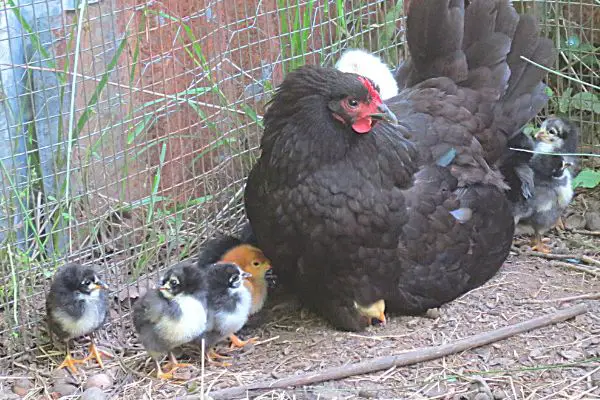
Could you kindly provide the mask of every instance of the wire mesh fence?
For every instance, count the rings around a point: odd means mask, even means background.
[[[101,265],[111,289],[111,330],[107,331],[116,340],[129,326],[127,320],[131,300],[168,265],[194,255],[199,245],[217,231],[234,231],[243,217],[242,195],[245,178],[257,153],[264,107],[286,72],[307,62],[332,65],[345,47],[363,47],[380,55],[393,67],[403,56],[404,27],[402,1],[382,0],[211,0],[166,0],[161,2],[135,0],[7,0],[0,10],[0,73],[2,88],[0,163],[0,359],[14,357],[49,339],[43,326],[45,292],[56,268],[66,260]],[[517,7],[538,14],[560,51],[556,70],[563,75],[549,74],[553,97],[546,112],[566,114],[580,122],[583,132],[583,152],[599,153],[598,47],[600,43],[600,7],[597,0],[515,2]]]

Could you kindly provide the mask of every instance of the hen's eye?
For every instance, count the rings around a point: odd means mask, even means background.
[[[357,100],[355,99],[350,99],[347,101],[348,105],[352,108],[354,108],[358,107],[359,104]]]
[[[252,264],[253,266],[257,267],[261,264],[257,261],[253,261]]]

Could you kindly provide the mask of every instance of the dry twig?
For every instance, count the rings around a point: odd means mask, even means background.
[[[600,267],[600,261],[588,256],[584,255],[557,254],[551,254],[553,253],[548,254],[539,252],[532,251],[528,251],[521,254],[526,255],[533,256],[537,257],[552,260],[561,260],[578,259],[582,261],[582,262],[586,264],[595,266]]]
[[[210,397],[214,399],[227,399],[244,394],[248,391],[302,386],[326,381],[342,379],[352,376],[376,372],[396,366],[405,366],[436,359],[470,349],[479,347],[508,338],[515,335],[567,320],[587,311],[587,306],[583,303],[544,316],[476,335],[448,344],[433,347],[419,348],[399,355],[379,357],[366,361],[327,369],[320,372],[297,375],[269,382],[261,382],[219,390],[209,393]]]
[[[600,236],[600,231],[590,231],[586,230],[572,229],[570,232],[578,234],[593,236]]]
[[[534,299],[524,301],[523,303],[538,304],[554,302],[565,302],[579,300],[593,300],[600,299],[600,293],[588,293],[590,294],[585,294],[566,297],[540,300]]]
[[[557,267],[562,267],[576,271],[586,273],[593,276],[598,277],[600,277],[600,271],[596,271],[587,267],[581,265],[568,263],[569,262],[558,261],[554,261],[549,265]]]

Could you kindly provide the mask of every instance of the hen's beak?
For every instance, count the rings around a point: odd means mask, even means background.
[[[383,310],[378,318],[381,324],[384,325],[386,324],[386,320],[385,313],[384,314]]]
[[[381,103],[377,108],[379,112],[380,113],[374,113],[369,115],[373,119],[380,120],[384,120],[394,125],[397,125],[398,123],[397,117],[395,115],[384,103]]]

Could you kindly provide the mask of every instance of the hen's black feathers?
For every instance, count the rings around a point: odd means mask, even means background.
[[[462,0],[421,0],[410,2],[407,37],[411,57],[398,71],[401,93],[385,102],[398,118],[399,127],[379,122],[369,134],[359,135],[334,119],[328,108],[329,102],[349,96],[364,96],[364,87],[355,75],[313,66],[303,67],[287,75],[265,115],[261,157],[249,175],[245,196],[246,210],[260,248],[270,258],[281,281],[295,289],[305,302],[317,309],[339,328],[355,330],[361,328],[355,304],[368,305],[384,298],[388,310],[417,314],[451,300],[491,278],[508,255],[514,230],[510,208],[503,191],[507,186],[494,165],[506,149],[507,140],[538,112],[545,100],[541,75],[519,58],[522,53],[547,66],[551,53],[551,43],[538,37],[534,20],[518,16],[508,0],[474,0],[465,13]]]

